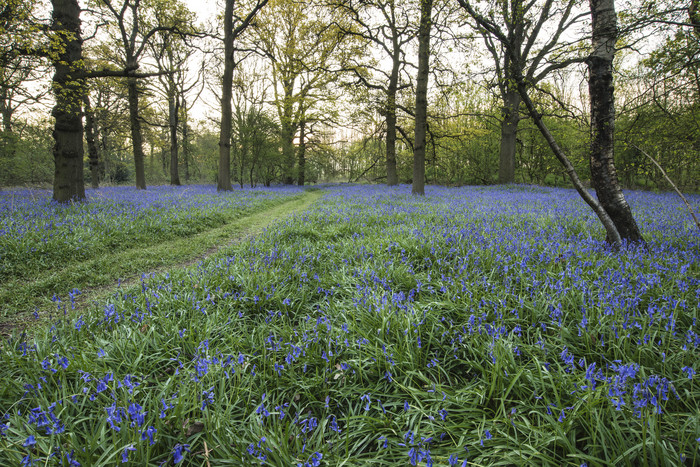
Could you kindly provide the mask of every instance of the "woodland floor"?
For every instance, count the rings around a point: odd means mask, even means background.
[[[19,312],[8,316],[0,316],[0,336],[7,336],[18,330],[28,330],[38,322],[52,319],[58,310],[52,299],[58,285],[71,280],[88,284],[74,300],[72,312],[79,312],[90,304],[104,299],[112,295],[120,288],[128,288],[144,277],[186,268],[204,260],[224,256],[230,247],[258,234],[271,225],[287,217],[305,210],[323,194],[319,191],[309,190],[300,195],[269,208],[233,219],[222,225],[189,237],[178,238],[154,245],[121,250],[84,262],[71,264],[62,269],[27,280],[13,280],[0,286],[0,303],[12,303],[15,296],[24,301],[20,306]]]

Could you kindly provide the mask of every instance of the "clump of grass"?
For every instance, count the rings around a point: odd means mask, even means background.
[[[350,187],[333,189],[313,208],[234,248],[230,256],[166,275],[144,278],[139,287],[120,291],[110,300],[79,317],[65,316],[28,339],[15,335],[0,350],[0,463],[129,464],[181,463],[300,465],[461,465],[465,461],[479,465],[653,465],[699,461],[697,354],[700,343],[696,328],[700,286],[698,236],[675,227],[683,218],[656,209],[657,195],[635,194],[630,199],[650,238],[650,248],[611,252],[597,239],[603,234],[572,192],[564,190],[533,191],[453,189],[432,189],[424,201],[407,196],[407,188]]]

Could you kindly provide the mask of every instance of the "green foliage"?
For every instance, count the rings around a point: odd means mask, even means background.
[[[33,186],[48,185],[52,183],[54,170],[52,149],[53,145],[48,122],[31,123],[27,122],[18,132],[0,132],[0,186],[22,186],[29,185]]]
[[[15,336],[0,347],[1,413],[0,461],[11,466],[27,455],[50,465],[73,458],[85,465],[124,463],[134,466],[176,461],[184,454],[184,464],[257,465],[263,458],[268,465],[408,465],[417,452],[444,466],[452,455],[478,465],[654,465],[699,462],[698,428],[697,339],[697,237],[684,233],[682,215],[669,211],[666,197],[639,194],[630,201],[650,235],[650,249],[612,253],[590,237],[597,225],[571,191],[533,187],[485,188],[457,190],[429,189],[427,199],[414,199],[403,186],[390,190],[356,188],[332,191],[311,210],[280,223],[255,238],[233,247],[227,255],[182,271],[151,277],[76,316],[68,315],[32,330],[34,337]],[[632,404],[633,398],[648,396],[645,405]]]
[[[129,199],[133,191],[123,187],[107,188],[88,192],[89,202],[60,206],[48,201],[44,192],[11,191],[2,194],[0,226],[0,281],[3,285],[0,300],[5,306],[0,311],[5,316],[28,311],[27,304],[37,304],[48,295],[78,288],[101,286],[115,281],[131,268],[145,270],[174,262],[163,260],[172,256],[181,260],[184,253],[194,248],[187,243],[176,246],[181,239],[202,236],[195,241],[194,249],[211,248],[220,237],[207,238],[205,233],[222,229],[240,218],[277,205],[289,199],[287,194],[244,192],[225,197],[216,195],[208,187],[190,186],[175,190],[157,186],[135,199]],[[114,264],[126,259],[118,255],[135,250],[135,258],[125,264]]]

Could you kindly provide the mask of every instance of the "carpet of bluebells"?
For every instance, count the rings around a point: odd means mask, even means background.
[[[330,186],[323,198],[304,214],[289,218],[235,248],[229,257],[204,262],[187,270],[143,278],[139,287],[118,290],[111,299],[76,317],[67,302],[56,302],[64,317],[28,336],[15,335],[0,347],[0,465],[365,465],[700,465],[700,338],[697,320],[700,298],[700,236],[680,203],[670,195],[630,192],[627,197],[648,242],[648,248],[628,247],[616,252],[606,247],[602,228],[573,190],[532,187],[428,189],[426,198],[411,197],[409,187]]]
[[[153,244],[169,239],[191,235],[203,230],[221,225],[232,217],[241,216],[266,207],[281,199],[300,192],[299,188],[255,189],[239,190],[224,194],[217,194],[215,187],[191,185],[186,187],[156,186],[144,191],[129,187],[108,187],[97,190],[87,190],[87,202],[64,205],[52,201],[50,192],[46,190],[13,190],[0,192],[0,281],[30,276],[64,264],[68,261],[78,261],[88,259],[112,250]]]

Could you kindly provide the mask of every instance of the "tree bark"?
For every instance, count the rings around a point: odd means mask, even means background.
[[[72,200],[81,200],[85,198],[83,171],[83,158],[84,154],[83,143],[82,98],[85,92],[85,83],[83,79],[73,78],[73,73],[82,71],[82,39],[80,33],[80,9],[77,0],[52,0],[53,9],[51,30],[56,32],[60,42],[52,52],[52,60],[55,71],[52,84],[55,98],[55,104],[52,111],[55,122],[53,133],[54,143],[53,153],[55,165],[53,195],[53,199],[59,202],[68,202]]]
[[[3,86],[0,90],[0,112],[2,115],[3,129],[2,131],[8,134],[12,133],[12,118],[13,110],[10,104],[10,98],[8,94],[8,89]]]
[[[508,89],[504,96],[503,119],[501,123],[501,135],[499,159],[499,176],[498,180],[500,184],[514,183],[515,179],[515,159],[516,153],[517,131],[520,118],[519,113],[519,108],[521,100],[519,95],[516,89]]]
[[[300,124],[300,131],[298,153],[298,173],[297,182],[299,186],[304,186],[305,182],[305,154],[306,148],[305,133],[306,123],[302,117]]]
[[[284,171],[284,183],[289,185],[293,184],[294,178],[294,164],[295,162],[294,137],[296,133],[297,126],[294,120],[294,110],[293,106],[294,94],[293,95],[294,81],[290,82],[283,82],[284,94],[283,110],[281,118],[282,136],[283,167]]]
[[[556,158],[560,161],[577,192],[596,214],[606,231],[608,241],[618,246],[621,242],[620,236],[612,220],[602,205],[585,187],[579,178],[577,173],[573,165],[558,144],[538,113],[527,93],[527,88],[521,75],[516,75],[517,87],[521,97],[529,114],[552,150]]]
[[[590,157],[591,179],[601,204],[612,220],[621,239],[631,243],[644,241],[620,186],[614,163],[614,141],[615,119],[613,73],[613,62],[618,31],[614,0],[590,0],[592,23],[592,31],[593,51],[588,59],[589,79],[589,92],[591,104],[591,142]]]
[[[186,102],[183,98],[182,107],[184,110],[182,121],[182,134],[183,156],[184,176],[187,183],[190,179],[189,163],[190,155],[189,134],[187,106]]]
[[[397,121],[396,110],[396,96],[398,88],[398,82],[400,66],[400,51],[395,39],[394,55],[392,58],[392,70],[387,91],[386,124],[387,124],[386,147],[386,160],[387,182],[387,186],[394,186],[398,184],[398,178],[396,160],[396,125]]]
[[[217,183],[217,191],[232,191],[230,170],[232,115],[232,89],[234,62],[233,12],[234,0],[226,0],[224,16],[224,70],[222,82],[221,121],[219,144],[219,161]]]
[[[415,133],[413,171],[412,194],[424,196],[425,174],[425,160],[427,125],[427,90],[429,74],[430,40],[432,0],[421,0],[421,11],[418,40],[419,40],[417,81],[416,88]]]
[[[141,122],[139,112],[139,99],[137,78],[133,77],[128,77],[127,83],[130,125],[135,171],[135,184],[137,189],[146,189],[143,144],[143,139],[141,127]]]
[[[179,177],[178,164],[179,157],[178,148],[178,132],[179,100],[172,94],[168,96],[169,116],[170,144],[170,185],[179,186],[181,185]],[[173,86],[170,90],[174,90],[174,82]]]
[[[88,155],[91,177],[91,187],[95,189],[99,188],[99,158],[98,149],[96,141],[96,128],[94,114],[88,97],[86,94],[84,98],[85,112],[85,137],[88,149]]]

